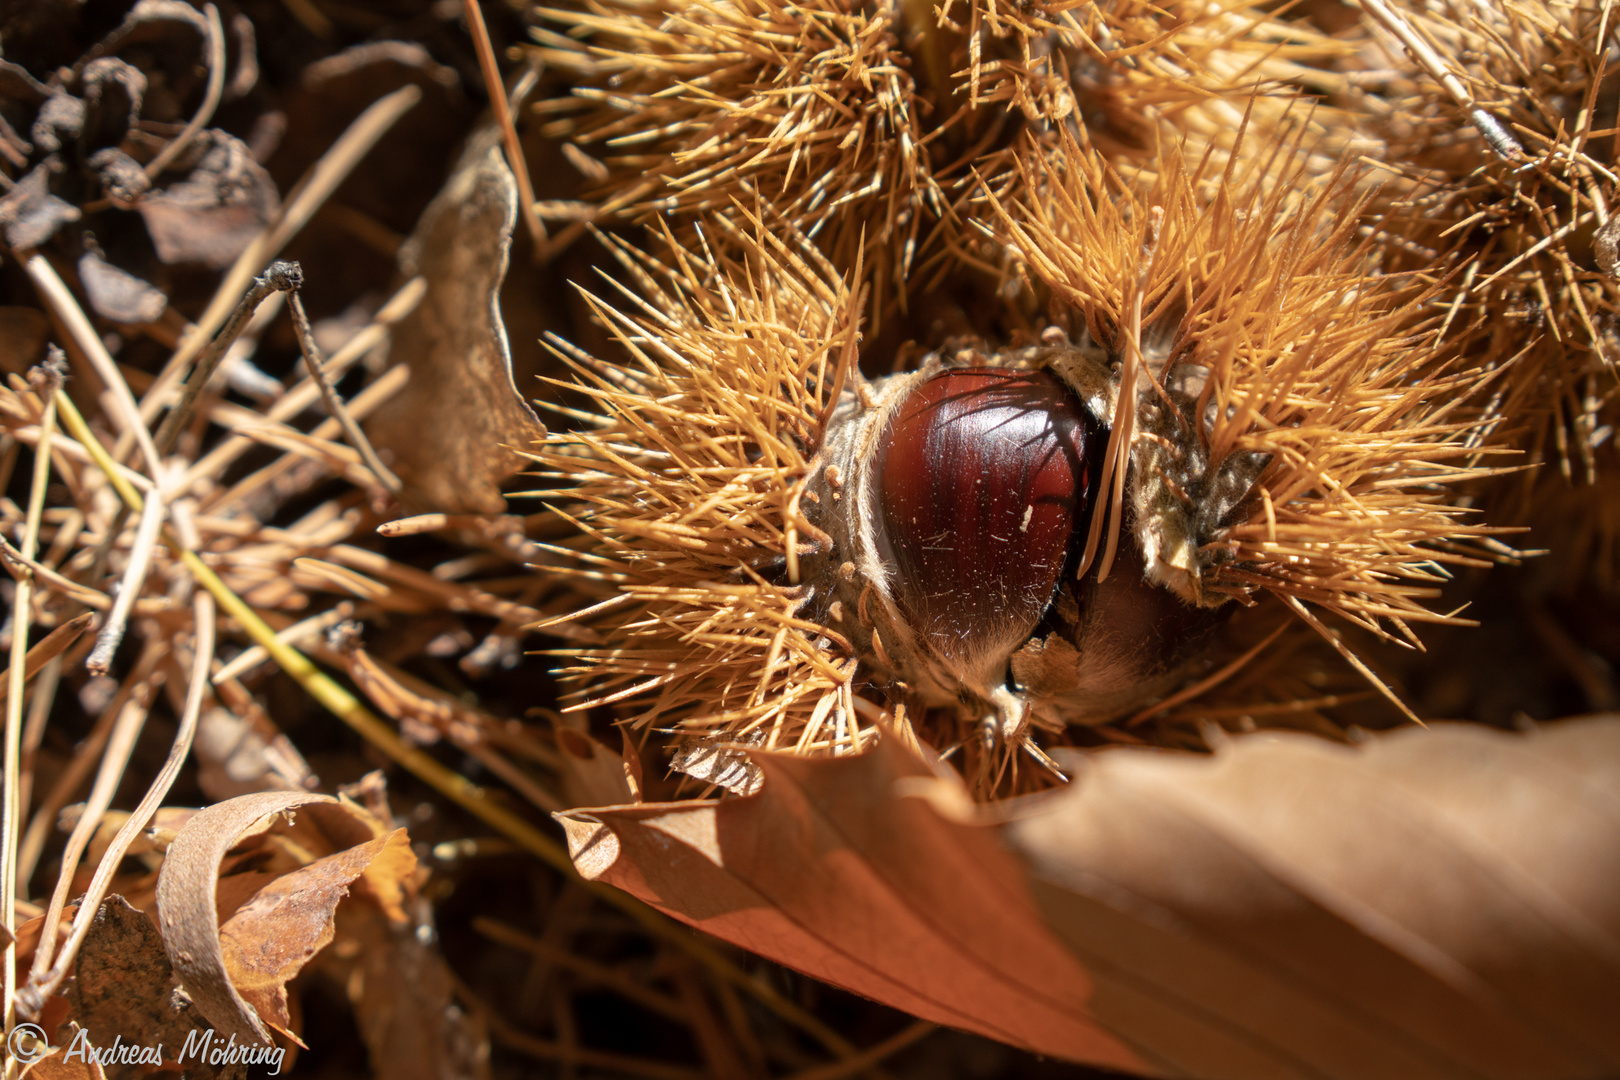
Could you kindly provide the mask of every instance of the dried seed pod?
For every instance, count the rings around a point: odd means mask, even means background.
[[[683,742],[817,753],[865,749],[900,702],[926,742],[953,743],[969,723],[1040,755],[1031,730],[1119,719],[1178,692],[1197,693],[1217,669],[1189,667],[1198,645],[1235,608],[1274,598],[1357,665],[1317,613],[1330,612],[1377,633],[1410,638],[1417,621],[1459,621],[1426,609],[1449,565],[1484,565],[1462,545],[1491,531],[1446,496],[1446,484],[1484,476],[1469,397],[1491,378],[1438,348],[1426,305],[1437,285],[1368,274],[1349,184],[1311,186],[1257,164],[1211,178],[1166,152],[1146,189],[1071,141],[1060,159],[1033,158],[1014,194],[984,217],[1065,328],[1042,347],[988,353],[979,371],[932,367],[868,382],[857,367],[861,295],[803,236],[772,233],[759,218],[726,225],[742,256],[675,240],[666,263],[624,253],[643,280],[660,279],[637,315],[591,300],[632,359],[616,365],[580,357],[581,387],[604,405],[594,426],[552,436],[536,458],[563,483],[549,492],[585,530],[580,565],[565,571],[597,593],[581,610],[604,640],[568,651],[580,706],[639,702],[635,722],[676,727]],[[1031,459],[975,441],[929,449],[958,423],[984,431],[1028,422]],[[986,504],[970,497],[974,475],[997,487]],[[955,526],[964,538],[934,553],[929,544]],[[1035,533],[1012,538],[992,530],[1024,521]],[[1231,640],[1258,639],[1234,624]]]

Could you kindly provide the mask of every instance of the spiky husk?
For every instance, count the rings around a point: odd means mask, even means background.
[[[1196,438],[1214,476],[1229,462],[1270,458],[1238,513],[1214,529],[1197,533],[1196,581],[1177,591],[1246,598],[1258,589],[1335,613],[1377,633],[1390,626],[1411,639],[1407,622],[1446,620],[1423,605],[1449,575],[1443,566],[1485,564],[1461,543],[1489,534],[1446,488],[1497,472],[1481,449],[1483,395],[1498,373],[1468,366],[1441,335],[1443,316],[1429,305],[1441,287],[1422,274],[1375,274],[1369,242],[1359,237],[1363,205],[1350,197],[1356,178],[1343,171],[1312,187],[1296,154],[1243,153],[1226,169],[1214,199],[1204,197],[1210,161],[1190,167],[1171,149],[1147,190],[1124,182],[1094,152],[1068,141],[1061,159],[1026,157],[1023,185],[1035,196],[1017,204],[992,199],[1000,228],[1035,282],[1071,311],[1075,329],[1117,358],[1138,349],[1150,376],[1139,392],[1140,418],[1129,438],[1138,494],[1160,474],[1170,503],[1187,502],[1173,462],[1154,444]],[[1160,388],[1197,371],[1195,393],[1205,424],[1191,426],[1168,405]],[[1151,528],[1137,498],[1137,530]]]
[[[1349,122],[1382,146],[1375,157],[1383,185],[1367,209],[1380,241],[1382,266],[1391,271],[1432,268],[1451,273],[1446,331],[1456,349],[1481,368],[1513,362],[1499,410],[1512,421],[1500,426],[1496,442],[1521,448],[1571,481],[1590,483],[1596,474],[1595,449],[1619,410],[1611,324],[1620,300],[1614,277],[1596,271],[1593,236],[1606,217],[1604,189],[1616,181],[1610,170],[1618,93],[1603,37],[1613,18],[1597,0],[1563,3],[1517,0],[1483,4],[1383,0],[1366,8],[1363,49],[1342,68],[1357,90],[1333,99]],[[1430,56],[1414,55],[1396,35],[1407,31],[1428,45]],[[1522,521],[1531,509],[1523,503],[1499,509]],[[1520,154],[1492,133],[1493,123],[1520,145]]]
[[[1239,3],[1151,6],[1130,0],[1080,6],[1065,2],[934,4],[921,0],[862,6],[846,0],[707,2],[687,0],[592,0],[585,12],[546,12],[571,28],[571,36],[547,35],[546,59],[575,66],[589,83],[574,92],[596,106],[560,125],[573,139],[605,149],[607,176],[596,188],[595,221],[695,220],[762,197],[783,220],[816,242],[842,272],[862,260],[875,319],[906,300],[907,284],[919,270],[929,288],[958,266],[1000,271],[1001,260],[972,225],[970,201],[981,176],[1007,175],[1023,131],[1037,132],[1046,143],[1080,121],[1123,170],[1151,169],[1159,138],[1168,133],[1224,153],[1236,144],[1239,129],[1309,128],[1320,168],[1354,148],[1332,138],[1352,126],[1332,123],[1325,108],[1300,108],[1299,84],[1337,80],[1325,68],[1347,48],[1326,34],[1283,22]]]
[[[1426,607],[1451,566],[1486,564],[1469,545],[1491,531],[1451,501],[1446,486],[1488,473],[1472,403],[1494,375],[1467,368],[1439,345],[1429,279],[1372,274],[1348,175],[1305,190],[1263,170],[1234,171],[1207,196],[1209,177],[1166,152],[1146,189],[1109,171],[1097,155],[1069,141],[1061,165],[1028,164],[1029,203],[991,202],[1002,241],[1023,255],[1031,280],[1067,315],[1072,333],[1119,358],[1138,347],[1154,377],[1195,364],[1207,369],[1205,451],[1216,472],[1230,459],[1269,456],[1254,488],[1199,548],[1203,601],[1272,594],[1336,644],[1316,614],[1328,610],[1378,634],[1416,640],[1410,623],[1459,619]],[[717,217],[725,242],[699,247],[662,233],[670,255],[654,261],[620,244],[621,260],[639,270],[646,300],[588,300],[630,359],[613,363],[573,355],[580,386],[602,406],[594,428],[552,436],[535,458],[559,483],[546,494],[589,535],[591,551],[579,574],[600,596],[590,613],[607,644],[568,652],[576,707],[615,705],[636,724],[676,728],[685,740],[713,737],[805,753],[861,747],[874,736],[879,707],[856,694],[869,676],[847,640],[807,617],[796,562],[821,539],[796,507],[840,386],[854,380],[861,298],[807,240],[755,217],[735,225]],[[1140,488],[1154,458],[1134,453],[1130,484]],[[964,718],[944,717],[947,729],[923,732],[943,745]],[[1157,395],[1148,380],[1140,383],[1144,417]],[[1137,446],[1167,436],[1138,426]]]
[[[781,242],[756,220],[733,232],[722,250],[691,250],[664,234],[671,256],[665,264],[649,263],[621,245],[626,264],[639,267],[647,303],[631,298],[629,315],[594,295],[586,300],[630,358],[617,364],[569,354],[581,390],[598,401],[602,415],[593,428],[551,437],[534,458],[565,486],[545,494],[562,500],[595,544],[581,574],[603,597],[598,625],[609,645],[563,652],[579,663],[562,671],[586,683],[574,695],[580,707],[634,700],[634,722],[678,725],[687,736],[719,731],[735,739],[757,736],[764,748],[808,751],[865,746],[873,729],[863,728],[849,688],[856,662],[832,633],[799,617],[806,595],[791,566],[806,533],[794,505],[827,409],[856,356],[859,298],[802,237]],[[836,726],[827,722],[841,695],[846,705]]]

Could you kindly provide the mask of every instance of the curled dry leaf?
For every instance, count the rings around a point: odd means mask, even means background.
[[[517,187],[492,130],[474,138],[446,185],[425,212],[415,233],[400,254],[406,276],[422,275],[429,285],[423,301],[399,324],[390,343],[389,363],[410,367],[410,382],[375,413],[366,431],[378,448],[393,453],[393,467],[406,484],[408,500],[442,511],[499,513],[505,505],[498,486],[523,463],[511,446],[526,447],[546,434],[543,426],[516,389],[498,296],[506,272],[517,209]]]
[[[379,859],[401,864],[401,851],[414,867],[404,829],[319,860],[303,868],[275,879],[248,899],[220,929],[220,942],[226,969],[241,996],[261,1018],[281,1032],[290,1034],[286,985],[310,959],[335,937],[334,914],[338,902],[347,895],[349,885]]]
[[[614,751],[587,733],[557,722],[555,729],[556,746],[563,764],[563,796],[568,807],[606,806],[640,801],[639,761],[633,761]]]
[[[188,176],[164,188],[148,192],[137,204],[160,260],[166,263],[198,262],[216,269],[226,267],[274,220],[280,208],[280,198],[273,181],[243,142],[222,131],[211,130],[198,137],[197,144],[202,150]]]
[[[7,246],[15,250],[38,247],[50,239],[61,226],[79,219],[81,215],[78,209],[52,193],[50,189],[53,177],[62,171],[60,163],[51,158],[36,166],[0,198],[0,234]]]
[[[370,894],[390,917],[399,917],[405,882],[416,866],[403,829],[386,833],[381,824],[360,808],[328,796],[294,792],[265,792],[243,796],[206,808],[190,819],[170,841],[156,891],[164,946],[186,991],[217,1031],[246,1041],[271,1042],[266,1022],[286,1033],[289,1023],[284,985],[332,938],[334,910],[352,882],[363,876]],[[281,814],[297,809],[298,819],[286,827],[300,849],[315,854],[335,852],[261,884],[262,875],[250,874],[251,894],[218,881],[222,860],[238,842],[268,832]],[[241,899],[234,911],[222,904],[216,891]]]
[[[1620,1028],[1612,1023],[1620,973],[1620,716],[1603,716],[1512,734],[1465,724],[1403,730],[1352,748],[1293,733],[1235,739],[1211,757],[1118,747],[1069,759],[1076,778],[1068,789],[1032,800],[999,829],[945,820],[923,800],[904,797],[926,772],[888,740],[867,756],[807,760],[758,755],[765,787],[753,798],[612,808],[564,817],[577,867],[717,936],[899,1008],[1049,1054],[1148,1074],[1227,1078],[1607,1077],[1620,1071]]]

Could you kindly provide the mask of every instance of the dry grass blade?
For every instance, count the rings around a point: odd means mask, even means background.
[[[28,630],[33,618],[32,573],[19,573],[14,601],[5,716],[4,791],[0,793],[0,913],[0,925],[5,928],[8,939],[0,956],[3,967],[3,1011],[0,1015],[0,1032],[9,1048],[18,1013],[16,974],[16,900],[24,883],[19,876],[19,838],[27,806],[21,803],[22,710],[29,655]],[[65,373],[62,355],[58,352],[32,374],[31,382],[43,405],[21,553],[25,559],[31,559],[37,549],[51,460],[50,447],[55,421],[55,404]],[[15,1069],[8,1051],[7,1075]]]
[[[38,949],[28,986],[22,991],[30,1008],[49,999],[68,973],[99,906],[124,855],[138,833],[145,828],[166,797],[190,753],[209,680],[207,675],[214,657],[215,607],[212,597],[200,591],[193,598],[193,624],[197,638],[192,642],[193,659],[186,697],[173,743],[161,770],[104,853],[82,898],[68,939],[55,954],[43,941]]]

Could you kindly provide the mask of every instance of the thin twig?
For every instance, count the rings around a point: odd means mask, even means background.
[[[354,617],[356,608],[351,601],[343,601],[331,609],[291,625],[276,633],[277,639],[296,647],[301,647],[335,625]],[[216,685],[230,681],[270,659],[268,652],[260,646],[254,645],[232,659],[212,674],[211,681]]]
[[[532,241],[535,261],[542,261],[547,251],[548,239],[544,225],[537,214],[535,195],[518,135],[508,105],[504,83],[500,75],[491,42],[477,0],[464,0],[463,7],[495,118],[502,130],[506,157],[518,189],[520,211]]]
[[[78,639],[94,617],[92,612],[85,612],[56,628],[38,643],[27,650],[24,668],[24,681],[30,680],[47,664],[55,659]],[[5,686],[0,686],[0,701],[9,700],[10,688],[9,681]]]
[[[115,722],[84,809],[69,837],[49,907],[45,927],[58,927],[70,894],[79,861],[99,827],[101,818],[108,808],[122,779],[135,744],[149,715],[150,695],[143,696],[137,693],[126,700]],[[19,1013],[31,1019],[37,1017],[47,998],[36,993],[38,982],[50,965],[56,942],[55,934],[42,934],[37,947],[29,983],[18,992],[17,1003]],[[167,651],[167,646],[149,641],[147,651],[155,657]],[[148,689],[154,690],[158,674],[154,671],[148,680]]]
[[[59,656],[47,662],[40,672],[29,701],[29,712],[23,735],[19,783],[18,806],[26,808],[31,805],[33,791],[35,762],[60,683],[60,679],[65,660]],[[79,617],[82,625],[88,625],[90,612]],[[26,895],[26,882],[21,891]]]
[[[499,921],[483,916],[475,916],[471,925],[476,932],[504,946],[523,950],[575,973],[591,983],[612,989],[627,999],[678,1023],[685,1024],[688,1020],[687,1012],[680,1002],[666,995],[650,989],[642,981],[620,970],[575,954],[570,950],[526,933]]]
[[[875,1065],[937,1030],[937,1025],[927,1020],[917,1020],[889,1038],[867,1049],[837,1061],[805,1070],[794,1075],[790,1080],[838,1080]]]
[[[512,1029],[491,1014],[490,1029],[496,1040],[539,1059],[574,1065],[582,1065],[655,1080],[704,1080],[707,1074],[697,1069],[672,1065],[662,1062],[535,1038]]]
[[[0,536],[0,560],[19,578],[25,573],[31,574],[37,582],[45,582],[79,602],[98,611],[111,610],[114,602],[105,594],[88,586],[83,585],[42,564],[36,559],[29,559]]]
[[[223,327],[202,353],[186,381],[180,400],[169,412],[154,438],[158,450],[165,455],[171,452],[198,399],[206,388],[219,364],[250,321],[261,303],[274,292],[289,292],[302,286],[302,270],[296,262],[278,261],[271,264],[249,287]]]
[[[18,847],[21,819],[27,808],[19,804],[23,697],[27,672],[28,632],[32,617],[33,573],[25,571],[18,576],[14,598],[5,728],[4,792],[0,799],[0,901],[0,925],[6,932],[3,954],[3,1037],[8,1048],[17,1017],[17,994],[15,961],[16,897],[18,893]],[[51,460],[51,439],[56,417],[55,402],[66,371],[62,351],[54,350],[46,362],[30,372],[30,382],[42,401],[41,434],[36,450],[21,553],[30,560],[37,550]],[[15,1055],[8,1054],[4,1072],[8,1080],[17,1074]]]
[[[1400,42],[1412,59],[1443,87],[1474,124],[1493,151],[1504,160],[1515,162],[1523,160],[1524,152],[1521,146],[1494,116],[1476,104],[1471,94],[1446,63],[1416,31],[1403,14],[1393,9],[1382,0],[1360,0],[1361,5],[1374,19]]]
[[[69,935],[48,973],[42,974],[38,956],[46,951],[42,939],[32,977],[22,993],[28,1001],[42,1003],[50,998],[67,975],[78,950],[89,931],[103,897],[130,844],[147,825],[172,786],[191,749],[209,682],[208,675],[215,649],[215,604],[211,595],[200,589],[193,598],[195,637],[188,692],[177,731],[167,759],[135,810],[125,821],[103,855],[79,907]],[[88,805],[81,825],[91,813]]]
[[[161,650],[146,649],[142,652],[136,664],[90,732],[75,748],[75,752],[30,819],[19,854],[19,880],[30,880],[50,834],[56,827],[59,812],[79,789],[89,772],[99,761],[125,702],[137,693],[145,694],[151,689],[147,681],[161,657]]]
[[[147,497],[113,608],[102,627],[95,647],[86,661],[86,668],[94,675],[106,674],[125,632],[128,618],[143,587],[150,567],[165,514],[166,505],[158,492],[154,491]]]
[[[209,78],[203,101],[185,129],[145,166],[144,172],[148,179],[154,179],[185,149],[211,118],[221,99],[225,83],[226,65],[226,44],[221,20],[215,5],[207,3],[204,7],[208,29]]]
[[[89,464],[94,460],[87,450],[75,439],[65,437],[58,433],[52,442],[52,452],[78,463]],[[36,446],[40,433],[37,424],[10,429],[9,434],[21,445]],[[149,490],[154,486],[151,480],[142,474],[124,465],[114,465],[122,478],[137,488]]]
[[[159,476],[161,458],[128,385],[108,351],[69,289],[43,255],[32,253],[25,258],[25,266],[28,274],[49,305],[57,314],[80,349],[106,385],[114,403],[113,418],[124,434],[135,440],[147,465],[148,476]]]
[[[275,222],[246,247],[222,279],[207,310],[190,329],[144,397],[141,411],[149,418],[156,415],[157,408],[199,352],[221,326],[255,275],[295,236],[374,144],[421,98],[421,90],[412,83],[376,101],[357,117],[293,189]]]
[[[390,327],[416,307],[425,292],[425,279],[416,276],[399,289],[378,311],[372,322],[336,351],[324,366],[329,378],[337,379],[352,364],[387,339]],[[177,495],[190,490],[200,480],[217,478],[243,453],[254,445],[254,440],[245,436],[233,436],[225,439],[189,468],[174,490]],[[263,418],[273,422],[286,421],[304,410],[319,396],[319,389],[311,379],[305,379],[272,405]],[[321,435],[322,428],[318,427],[312,434]],[[351,402],[351,414],[356,410]]]
[[[319,349],[314,339],[312,330],[298,293],[294,291],[289,294],[287,302],[292,316],[301,352],[310,376],[318,385],[329,414],[339,422],[349,443],[359,454],[382,488],[392,494],[403,490],[403,482],[381,461],[372,445],[348,410],[324,371]]]

